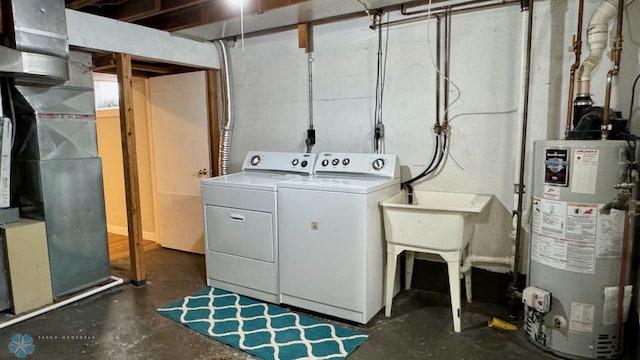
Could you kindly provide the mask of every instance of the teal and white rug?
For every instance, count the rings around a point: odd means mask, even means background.
[[[264,303],[220,289],[206,288],[195,294],[186,297],[157,310],[161,314],[196,331],[263,359],[276,360],[301,359],[344,359],[367,339],[367,335],[342,327],[325,323],[271,304]]]

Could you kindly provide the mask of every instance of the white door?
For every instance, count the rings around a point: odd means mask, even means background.
[[[204,231],[200,187],[200,181],[203,177],[201,170],[209,171],[208,121],[205,71],[155,77],[149,80],[151,124],[155,170],[159,244],[163,247],[197,253],[204,253]]]

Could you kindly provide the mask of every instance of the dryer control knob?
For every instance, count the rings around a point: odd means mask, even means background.
[[[304,159],[301,163],[301,167],[304,168],[308,165],[308,162],[305,160]]]
[[[325,167],[328,166],[329,162],[329,160],[325,159],[324,159],[321,164]]]
[[[385,163],[384,160],[385,159],[379,158],[375,160],[374,160],[372,165],[374,170],[380,170],[384,167]]]
[[[347,166],[350,162],[349,158],[345,158],[344,160],[343,158],[342,164],[345,166]]]
[[[292,163],[293,166],[297,166],[299,162],[299,161],[298,159],[294,159],[292,162]]]
[[[337,166],[340,162],[340,160],[338,159],[333,159],[332,161],[332,165]]]
[[[261,160],[261,159],[259,155],[256,155],[251,158],[250,163],[253,167],[254,166],[258,165]]]

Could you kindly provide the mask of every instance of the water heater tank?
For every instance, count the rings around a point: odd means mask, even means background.
[[[570,140],[566,141],[539,141],[535,143],[533,194],[531,214],[531,237],[529,283],[533,290],[530,297],[543,296],[550,293],[551,302],[549,307],[525,306],[525,329],[530,340],[540,347],[565,358],[610,359],[620,355],[616,337],[616,326],[622,243],[625,214],[622,210],[611,210],[609,214],[600,213],[600,209],[613,200],[619,192],[613,186],[624,182],[626,166],[626,141],[584,141]],[[624,307],[624,320],[627,315],[632,291],[631,286],[625,286]],[[537,304],[537,299],[531,298],[532,303]]]

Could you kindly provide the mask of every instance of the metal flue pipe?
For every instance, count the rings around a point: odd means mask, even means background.
[[[218,148],[218,167],[220,170],[220,175],[226,175],[228,170],[230,159],[231,141],[234,124],[232,85],[230,69],[231,67],[226,43],[223,39],[214,42],[219,54],[220,60],[222,110],[221,137]]]
[[[567,112],[565,132],[565,138],[568,137],[571,130],[572,116],[576,72],[580,66],[582,42],[582,33],[584,9],[584,0],[579,0],[578,22],[577,31],[573,38],[573,48],[575,56],[575,60],[570,69],[570,77],[569,92],[567,102]]]

